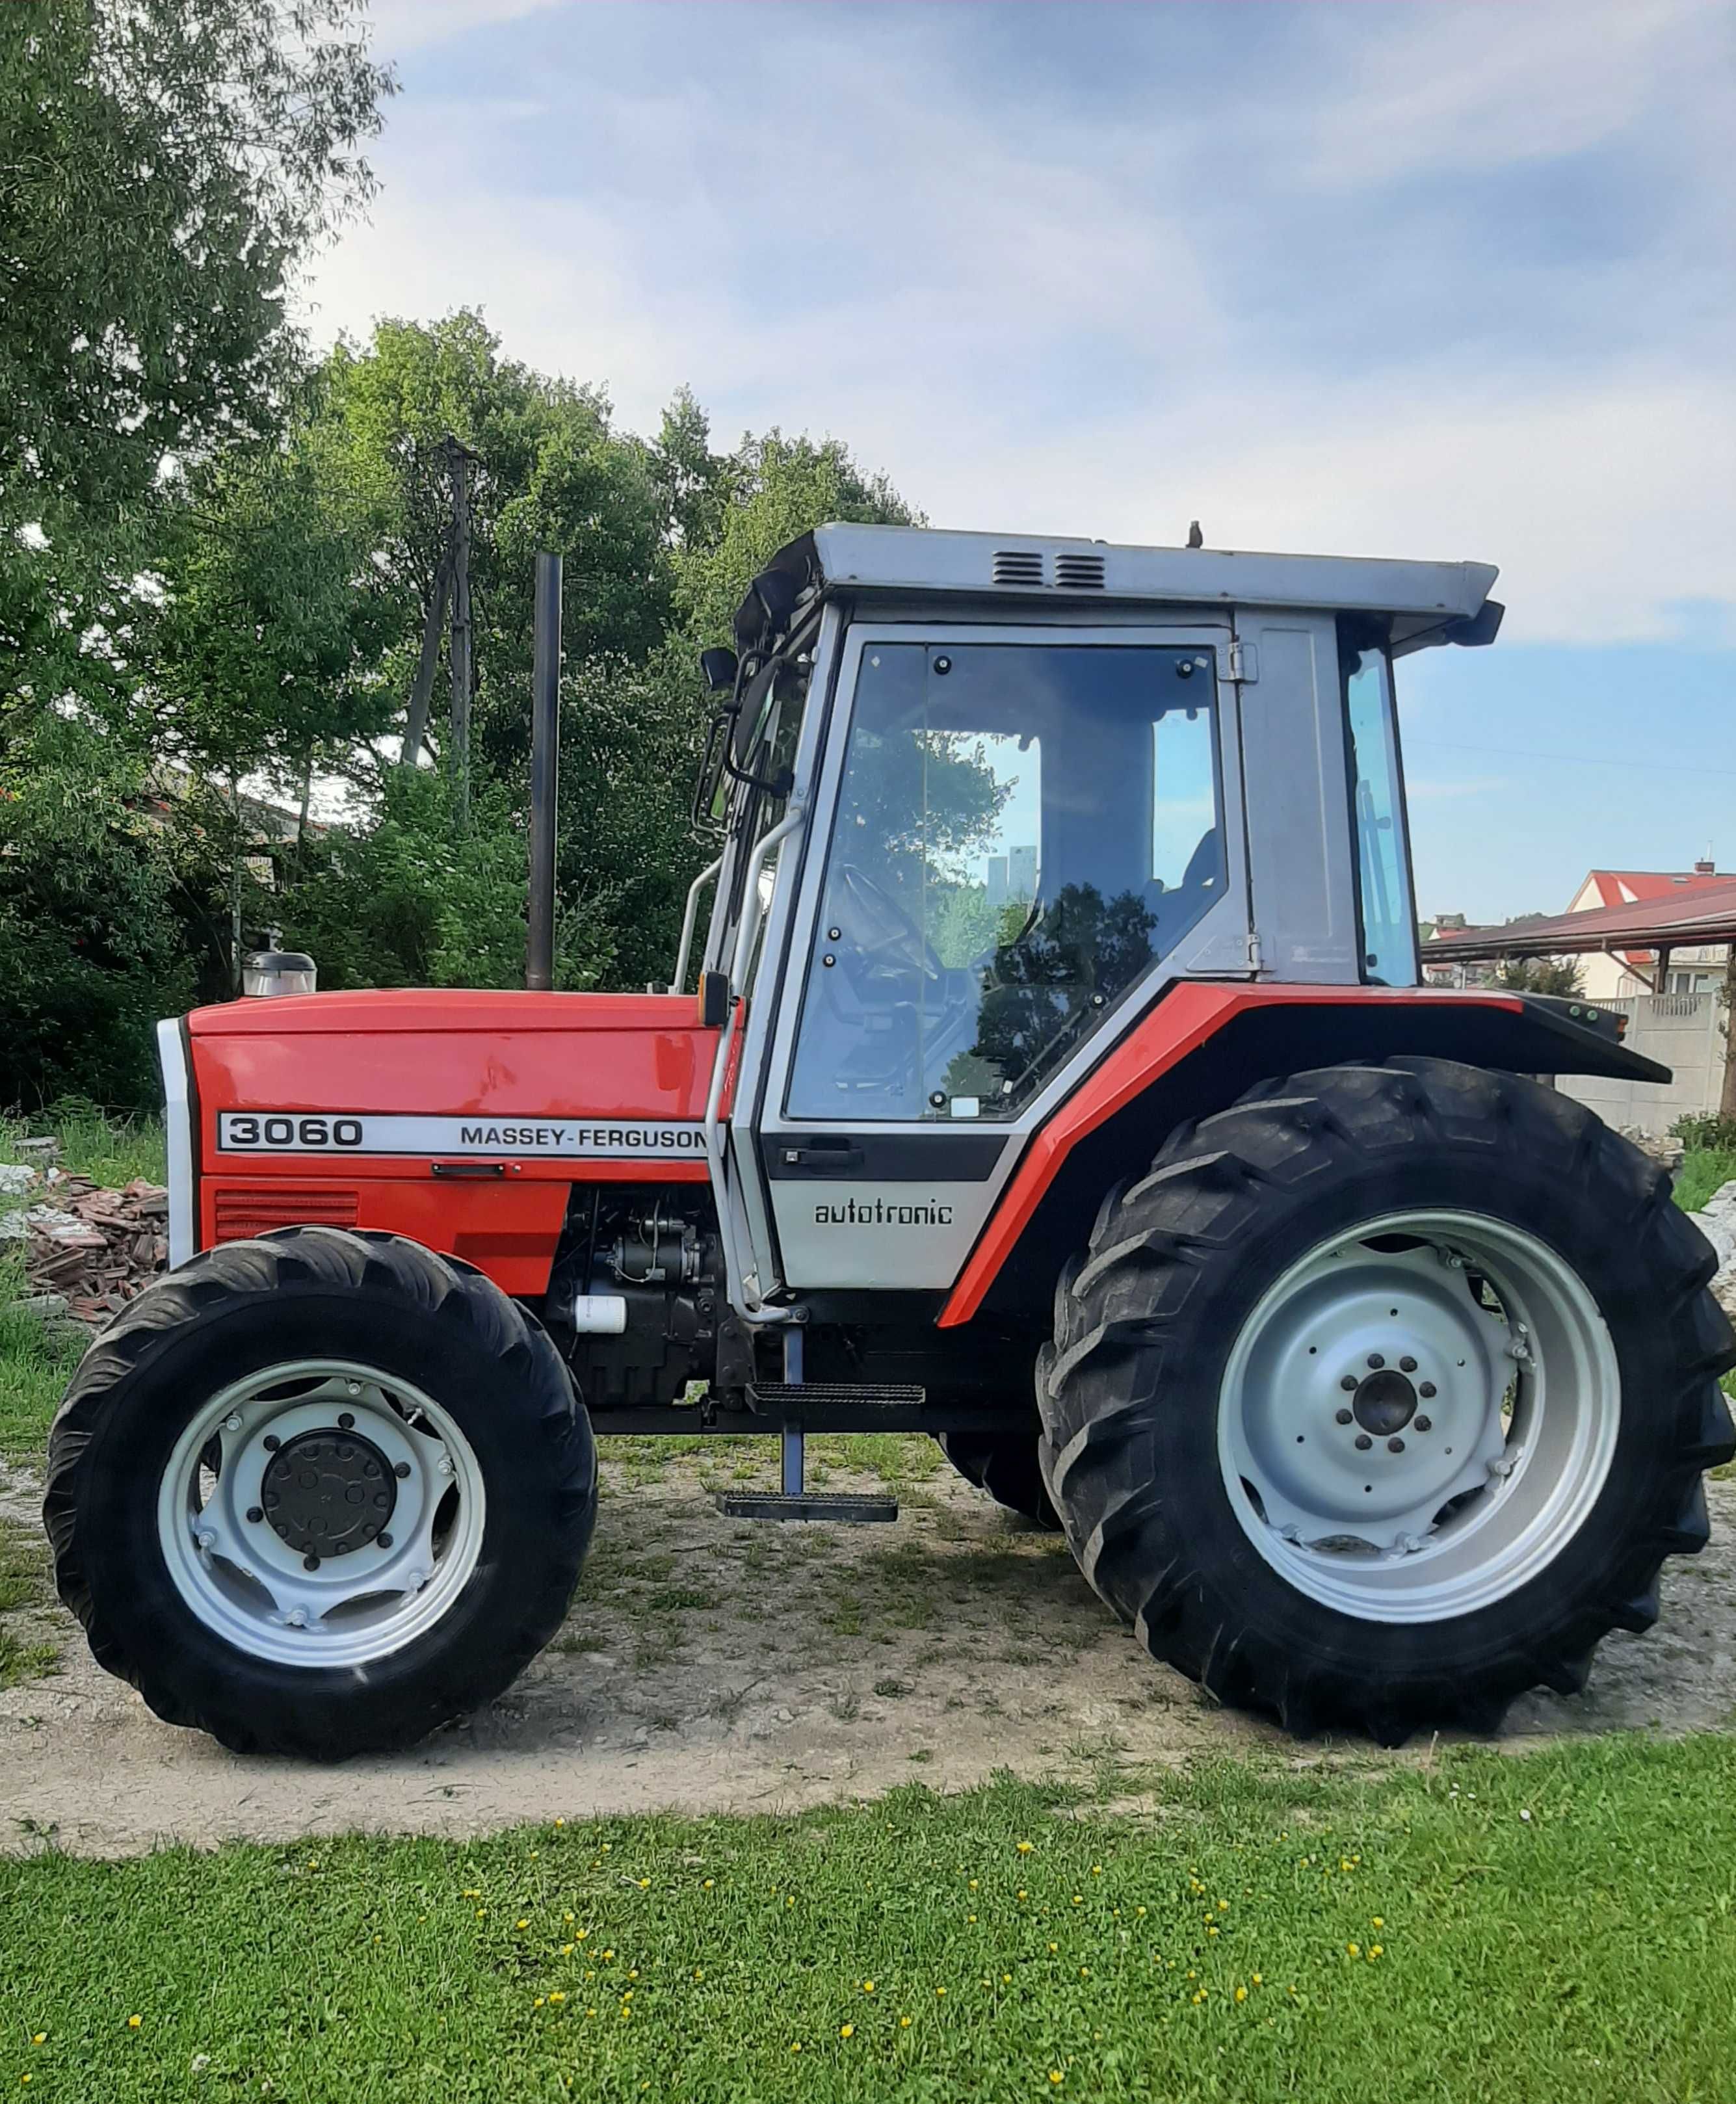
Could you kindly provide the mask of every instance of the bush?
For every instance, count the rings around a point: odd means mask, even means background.
[[[1675,1121],[1669,1128],[1671,1136],[1680,1139],[1689,1152],[1707,1151],[1736,1152],[1736,1118],[1710,1112],[1685,1116]]]

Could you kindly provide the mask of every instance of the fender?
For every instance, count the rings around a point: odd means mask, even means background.
[[[968,1323],[997,1286],[997,1299],[1045,1306],[1056,1268],[1083,1241],[1104,1188],[1148,1160],[1176,1124],[1225,1108],[1261,1079],[1324,1065],[1408,1054],[1438,1057],[1525,1074],[1589,1073],[1667,1082],[1670,1071],[1622,1046],[1613,1033],[1616,1019],[1581,1004],[1489,990],[1224,983],[1190,981],[1173,985],[1038,1131],[978,1238],[936,1322],[942,1329]]]

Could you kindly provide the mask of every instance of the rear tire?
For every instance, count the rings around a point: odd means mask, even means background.
[[[1038,1456],[1038,1435],[1036,1428],[1023,1423],[1019,1429],[994,1433],[954,1433],[937,1434],[937,1442],[959,1473],[1006,1508],[1020,1514],[1045,1531],[1058,1531],[1062,1525],[1044,1482]]]
[[[1731,1328],[1707,1290],[1713,1252],[1671,1200],[1667,1176],[1578,1105],[1529,1081],[1437,1060],[1326,1069],[1261,1086],[1233,1108],[1176,1134],[1142,1179],[1105,1201],[1087,1253],[1064,1273],[1038,1375],[1043,1475],[1085,1576],[1152,1650],[1229,1703],[1273,1715],[1295,1731],[1350,1726],[1391,1745],[1431,1724],[1494,1729],[1512,1699],[1536,1685],[1578,1692],[1604,1634],[1652,1625],[1662,1558],[1699,1549],[1708,1535],[1701,1473],[1736,1451],[1718,1375],[1736,1359]]]
[[[75,1374],[51,1431],[45,1509],[60,1597],[83,1623],[97,1663],[132,1683],[165,1721],[205,1730],[234,1751],[288,1753],[324,1761],[404,1748],[498,1694],[555,1634],[573,1591],[595,1520],[597,1478],[594,1440],[559,1353],[536,1322],[474,1268],[390,1236],[307,1226],[210,1250],[148,1289],[96,1341]]]

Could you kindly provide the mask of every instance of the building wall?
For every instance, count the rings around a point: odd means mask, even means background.
[[[1634,1126],[1662,1135],[1678,1117],[1718,1109],[1726,1053],[1720,1005],[1716,992],[1695,995],[1650,996],[1600,1001],[1599,1005],[1626,1013],[1630,1019],[1626,1045],[1673,1069],[1674,1079],[1669,1085],[1631,1082],[1596,1077],[1561,1077],[1556,1083],[1562,1092],[1596,1112],[1608,1124]]]

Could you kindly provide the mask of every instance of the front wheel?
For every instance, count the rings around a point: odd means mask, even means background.
[[[1038,1379],[1045,1479],[1087,1576],[1154,1651],[1229,1701],[1275,1715],[1295,1730],[1349,1724],[1390,1743],[1431,1723],[1493,1727],[1514,1696],[1537,1684],[1577,1692],[1607,1630],[1650,1626],[1661,1559],[1707,1540],[1702,1472],[1736,1451],[1717,1376],[1736,1357],[1729,1326],[1705,1290],[1715,1259],[1653,1164],[1569,1099],[1518,1077],[1420,1060],[1320,1071],[1271,1084],[1171,1143],[1145,1178],[1104,1206],[1089,1252],[1064,1276]]]
[[[595,1446],[560,1355],[535,1322],[478,1273],[399,1238],[308,1227],[219,1248],[152,1286],[96,1341],[76,1373],[51,1434],[46,1512],[61,1597],[83,1622],[98,1663],[134,1683],[160,1717],[205,1729],[234,1750],[291,1752],[324,1760],[401,1748],[498,1693],[559,1627],[589,1539],[597,1497]]]

